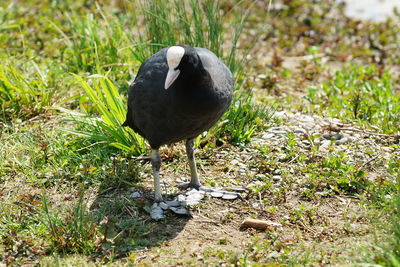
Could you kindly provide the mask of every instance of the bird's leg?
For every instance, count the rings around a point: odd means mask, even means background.
[[[158,149],[154,149],[151,154],[151,160],[153,172],[154,182],[155,198],[155,202],[162,202],[163,200],[161,193],[160,182],[160,177],[159,173],[161,165],[161,158]]]
[[[201,187],[200,182],[198,176],[196,165],[194,158],[194,139],[188,139],[186,142],[186,150],[190,168],[191,174],[191,178],[190,182],[188,186],[194,188],[199,189],[200,185]]]

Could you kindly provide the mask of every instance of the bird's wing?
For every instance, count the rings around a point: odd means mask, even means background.
[[[225,89],[230,90],[233,86],[233,81],[232,74],[228,67],[212,52],[207,49],[203,48],[195,47],[196,51],[201,59],[203,66],[209,73],[216,87],[220,89]]]

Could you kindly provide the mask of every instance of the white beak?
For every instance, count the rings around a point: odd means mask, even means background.
[[[165,89],[168,89],[177,78],[179,76],[180,72],[180,70],[179,69],[175,70],[170,68],[167,74],[165,82]]]

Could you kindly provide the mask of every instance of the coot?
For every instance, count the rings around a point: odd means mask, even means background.
[[[134,81],[129,90],[128,97],[128,107],[126,120],[122,126],[128,126],[147,140],[152,148],[151,159],[154,177],[155,197],[156,202],[162,201],[159,173],[161,162],[159,151],[160,146],[186,140],[186,148],[191,174],[191,181],[186,185],[198,189],[200,184],[194,159],[194,139],[215,124],[228,108],[232,99],[233,80],[231,71],[218,59],[216,55],[207,49],[185,45],[178,45],[162,49],[148,59],[142,64]]]

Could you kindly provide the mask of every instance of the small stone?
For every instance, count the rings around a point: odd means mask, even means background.
[[[280,130],[273,130],[275,131],[271,131],[276,135],[280,135],[288,133],[286,132],[288,131]]]
[[[183,195],[179,195],[176,197],[176,201],[180,201],[179,202],[187,200],[185,199],[187,198]]]
[[[237,186],[233,186],[229,187],[230,190],[238,192],[244,192],[247,190],[245,188]]]
[[[178,201],[174,201],[174,200],[172,201],[165,201],[166,204],[170,207],[176,207],[182,205],[182,203]]]
[[[343,138],[343,135],[339,133],[334,134],[332,137],[332,138],[336,139],[334,140],[339,140]]]
[[[307,146],[310,146],[311,145],[310,141],[306,140],[302,140],[302,143]]]
[[[195,193],[197,194],[192,194],[187,196],[186,199],[186,201],[196,200],[200,200],[204,198],[204,195],[200,193]]]
[[[206,186],[202,186],[199,188],[200,192],[212,192],[215,190],[211,187]]]
[[[335,145],[341,145],[346,144],[349,140],[349,138],[345,137],[339,140],[335,141]]]
[[[182,215],[191,215],[191,214],[187,209],[183,208],[170,207],[170,210],[177,214]]]
[[[230,164],[235,165],[236,165],[240,162],[236,159],[233,159],[230,163]]]
[[[238,198],[238,194],[230,193],[225,193],[224,195],[223,193],[222,199],[229,200],[233,200],[237,198]]]
[[[169,205],[168,204],[164,202],[160,202],[159,205],[163,210],[167,210],[169,207]]]
[[[195,189],[193,189],[191,190],[187,192],[186,191],[186,196],[188,196],[192,194],[197,194],[199,191]]]
[[[138,192],[134,192],[130,194],[129,197],[132,198],[138,198],[142,196],[142,193]]]
[[[224,193],[216,191],[217,192],[212,192],[209,194],[213,197],[219,198],[223,196],[224,194]]]
[[[267,133],[263,135],[262,138],[263,139],[270,139],[276,135],[272,133]]]
[[[184,204],[186,205],[184,206],[191,206],[199,204],[201,200],[199,199],[189,199],[187,200],[186,200]]]
[[[176,181],[180,183],[185,183],[186,181],[186,179],[182,178],[177,178]]]
[[[323,134],[322,137],[327,140],[331,140],[332,136],[328,134]]]
[[[330,147],[331,141],[329,140],[324,140],[321,142],[320,149],[324,149],[328,147],[329,145]]]
[[[276,126],[274,127],[272,127],[268,130],[271,131],[275,131],[283,129],[281,128],[283,127]]]
[[[296,128],[295,130],[294,128],[294,133],[301,134],[306,134],[306,131],[304,129],[300,128]]]
[[[156,203],[154,203],[151,208],[150,213],[150,217],[155,220],[160,220],[164,218],[165,218],[165,216],[162,208]]]
[[[283,178],[279,175],[275,175],[272,177],[274,181],[281,181],[282,179]]]

